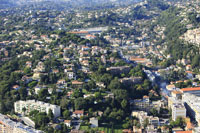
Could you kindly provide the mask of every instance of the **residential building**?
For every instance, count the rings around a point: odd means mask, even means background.
[[[196,95],[196,96],[200,96],[200,87],[193,87],[191,88],[182,88],[181,91],[183,93],[188,93]]]
[[[11,119],[4,115],[0,114],[0,133],[43,133],[43,132],[32,128],[22,124],[23,123],[12,121]]]
[[[168,97],[168,108],[172,108],[172,105],[175,104],[182,103],[182,101],[177,99],[174,97]]]
[[[157,117],[149,116],[149,120],[148,118],[149,122],[149,124],[152,125],[157,128],[160,124],[159,123],[159,118]]]
[[[175,131],[172,133],[196,133],[198,132],[188,131]]]
[[[180,117],[186,118],[186,109],[184,105],[182,104],[184,103],[176,103],[178,104],[173,104],[172,107],[172,120],[176,121],[177,118]]]
[[[189,71],[186,71],[186,75],[187,73],[186,77],[189,79],[193,79],[193,72]]]
[[[142,129],[135,126],[133,126],[133,132],[136,133],[142,133]]]
[[[72,122],[70,121],[72,120],[65,120],[64,123],[67,127],[71,127]]]
[[[169,84],[171,85],[167,85],[166,87],[168,91],[171,91],[177,88],[175,86],[174,84]]]
[[[36,67],[33,71],[37,73],[38,72],[45,72],[45,66],[43,62],[39,62]]]
[[[128,83],[128,85],[140,83],[142,81],[142,77],[131,77],[129,78],[124,78],[120,79],[120,82],[123,84],[127,85]]]
[[[130,57],[129,59],[130,61],[142,64],[146,65],[145,64],[149,62],[150,62],[150,60],[145,58],[134,57]]]
[[[182,99],[184,103],[187,110],[188,115],[191,117],[191,118],[196,120],[196,123],[197,121],[199,126],[200,124],[200,97],[189,93],[185,93],[185,95],[184,93]]]
[[[38,94],[39,92],[42,88],[41,86],[36,86],[35,89],[35,94]]]
[[[19,90],[20,88],[20,86],[18,85],[14,85],[12,88],[16,90]]]
[[[134,109],[142,111],[150,112],[149,111],[151,107],[150,101],[148,96],[144,96],[143,99],[138,99],[132,100],[134,101],[130,103],[134,105],[132,105],[133,109]]]
[[[83,84],[84,83],[79,81],[75,80],[73,82],[72,80],[72,85],[75,87],[82,87]]]
[[[27,84],[31,82],[32,81],[33,81],[32,77],[29,77],[25,75],[26,76],[24,76],[20,79],[25,82]]]
[[[124,73],[128,73],[130,69],[130,67],[128,66],[123,66],[119,67],[112,67],[105,69],[108,71],[114,74]]]
[[[171,96],[177,99],[181,99],[182,95],[182,92],[178,90],[174,90],[171,92]]]
[[[63,79],[61,79],[57,81],[57,85],[62,85],[66,84],[66,81]]]
[[[72,80],[70,79],[76,79],[75,74],[74,72],[67,72],[67,75],[68,79]]]
[[[92,118],[90,118],[90,123],[92,128],[98,127],[98,119],[94,117]]]
[[[143,126],[146,119],[148,119],[148,113],[143,111],[140,111],[138,114],[138,118],[141,125]]]
[[[79,118],[83,116],[84,114],[84,110],[75,110],[72,115],[74,117]]]
[[[145,130],[146,130],[146,133],[157,133],[157,130],[154,125],[148,125]]]
[[[45,103],[41,101],[29,100],[25,101],[18,101],[14,103],[14,108],[16,113],[20,113],[21,114],[23,113],[27,114],[32,111],[34,110],[38,110],[40,112],[46,112],[48,115],[49,110],[51,109],[54,115],[54,117],[59,117],[60,115],[60,106],[54,105],[47,103]],[[26,109],[24,113],[24,109],[24,108]]]

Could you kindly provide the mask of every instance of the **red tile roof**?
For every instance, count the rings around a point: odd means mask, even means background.
[[[192,133],[192,131],[177,131],[174,133]]]
[[[146,58],[142,58],[132,57],[129,59],[132,61],[146,61]]]
[[[76,81],[72,81],[72,84],[75,85],[82,85],[83,83],[84,82],[80,82],[75,80]]]
[[[88,31],[79,31],[75,32],[70,32],[68,33],[77,34],[88,34]]]
[[[179,91],[174,90],[173,92],[172,90],[172,93],[177,94],[183,94]]]
[[[200,91],[200,87],[193,87],[191,88],[183,88],[180,90],[184,92],[189,91]]]
[[[72,113],[75,114],[84,114],[84,110],[76,110]]]
[[[71,120],[64,120],[64,123],[71,123]]]

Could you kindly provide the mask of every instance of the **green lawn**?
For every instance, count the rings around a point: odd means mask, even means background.
[[[82,92],[85,94],[89,94],[89,93],[86,89],[82,89]]]
[[[82,126],[81,125],[80,130],[88,130],[90,128],[87,126]]]
[[[100,131],[104,131],[106,133],[111,133],[112,129],[108,127],[98,127],[99,132]],[[90,129],[90,127],[88,126],[82,126],[81,125],[80,130],[85,130],[85,131]],[[122,129],[114,129],[114,133],[122,133]]]
[[[104,131],[106,133],[111,133],[112,129],[107,127],[100,127],[98,128],[100,131]],[[122,129],[114,129],[114,133],[122,133]]]

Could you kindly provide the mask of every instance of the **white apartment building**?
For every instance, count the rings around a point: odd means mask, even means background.
[[[42,131],[33,129],[33,128],[27,126],[22,124],[23,123],[12,121],[11,119],[4,115],[0,114],[0,133],[43,133]]]
[[[23,113],[27,114],[32,111],[34,110],[38,110],[40,112],[46,112],[48,115],[49,109],[51,109],[54,115],[54,117],[59,117],[60,115],[60,106],[54,105],[47,103],[41,102],[43,101],[37,101],[33,100],[21,101],[22,100],[15,102],[14,105],[15,112],[18,113],[22,114]],[[25,108],[26,109],[24,113],[23,108]]]
[[[149,112],[150,109],[152,105],[151,104],[148,96],[144,96],[143,99],[136,99],[132,102],[134,103],[130,103],[133,104],[133,109],[143,111]]]
[[[198,123],[199,126],[200,124],[200,97],[189,93],[185,93],[182,97],[182,99],[185,105],[189,116],[196,120]]]
[[[138,118],[141,125],[145,125],[144,124],[145,119],[148,119],[148,113],[143,111],[140,111],[138,114]]]
[[[174,97],[168,97],[168,108],[171,109],[174,103],[175,104],[179,104],[183,102],[181,100]]]
[[[178,104],[173,104],[172,107],[172,118],[175,122],[178,117],[182,117],[185,118],[186,116],[186,110],[184,105],[182,104],[184,103],[176,103]]]
[[[157,128],[160,124],[159,119],[158,117],[149,116],[149,121],[150,125],[152,125]]]
[[[67,75],[68,79],[72,80],[70,79],[76,79],[75,74],[74,72],[67,72]]]
[[[145,120],[147,119],[148,120],[150,125],[152,125],[157,128],[160,124],[159,118],[158,117],[148,116],[148,113],[143,111],[137,111],[139,112],[136,111],[134,112],[132,112],[132,116],[134,116],[138,118],[141,125],[144,125]]]

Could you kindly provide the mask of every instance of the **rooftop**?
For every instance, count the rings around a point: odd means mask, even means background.
[[[72,81],[72,84],[75,85],[82,85],[83,83],[84,82],[80,82],[75,80],[76,81]]]
[[[64,123],[71,123],[71,120],[65,120]]]
[[[175,90],[171,92],[174,94],[182,94],[182,92],[180,91]]]
[[[84,110],[76,110],[72,113],[75,114],[84,114]]]
[[[184,92],[191,91],[200,91],[200,87],[193,87],[191,88],[183,88],[180,90]]]
[[[174,107],[177,108],[185,108],[185,106],[181,103],[175,103],[177,104],[173,104],[173,109]]]
[[[192,131],[177,131],[174,133],[192,133]]]
[[[1,123],[2,123],[6,125],[10,125],[9,126],[14,129],[15,128],[17,128],[23,130],[24,132],[35,133],[44,133],[42,131],[38,130],[32,128],[22,124],[23,123],[12,121],[11,119],[4,115],[0,114],[0,119]]]

